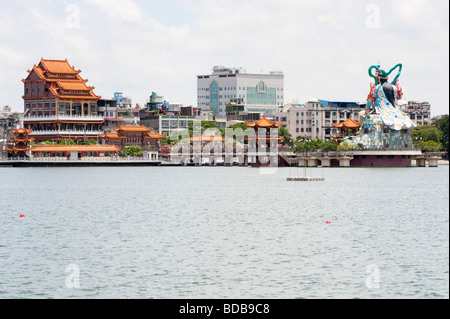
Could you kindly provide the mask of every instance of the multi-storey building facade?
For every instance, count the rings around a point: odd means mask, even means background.
[[[282,109],[269,115],[284,124],[294,139],[300,136],[313,139],[318,138],[325,140],[330,140],[339,134],[338,130],[332,124],[337,124],[351,118],[356,121],[361,122],[361,111],[365,111],[365,104],[351,101],[337,101],[313,99],[304,104],[291,104]]]
[[[427,102],[423,102],[409,101],[405,104],[402,104],[401,107],[402,111],[405,112],[408,117],[419,126],[427,125],[431,125],[432,121],[431,114],[431,105]]]
[[[94,87],[86,86],[87,81],[80,76],[81,71],[76,69],[65,60],[51,60],[41,59],[40,63],[32,68],[24,82],[24,115],[23,122],[24,128],[31,130],[30,136],[38,142],[44,140],[85,139],[98,138],[98,135],[103,133],[102,126],[106,120],[98,114],[98,101],[100,97],[93,92]]]
[[[284,76],[282,72],[275,71],[268,74],[249,74],[243,69],[228,68],[221,66],[214,66],[212,75],[197,75],[197,82],[198,94],[197,99],[198,103],[197,106],[203,109],[211,111],[215,116],[224,117],[226,114],[226,106],[230,103],[232,99],[242,98],[245,106],[245,111],[251,113],[261,113],[281,107],[284,103]]]

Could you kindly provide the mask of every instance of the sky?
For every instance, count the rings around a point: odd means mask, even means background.
[[[162,1],[124,0],[0,0],[0,106],[9,105],[16,111],[23,111],[23,79],[41,59],[67,59],[81,74],[102,98],[112,98],[115,92],[122,92],[136,104],[144,105],[154,90],[170,102],[196,106],[197,100],[197,75],[210,74],[214,65],[247,69],[247,73],[268,73],[272,71],[283,71],[285,78],[285,103],[304,103],[313,98],[365,102],[370,88],[369,66],[379,64],[387,71],[398,63],[404,64],[400,78],[405,100],[431,103],[432,116],[449,114],[449,2],[445,0],[232,0],[168,0]]]

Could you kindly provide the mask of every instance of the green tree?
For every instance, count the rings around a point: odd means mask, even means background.
[[[447,114],[448,115],[444,115],[439,119],[433,122],[433,125],[437,127],[441,132],[442,134],[440,142],[443,146],[445,151],[449,152],[449,115]]]
[[[281,143],[284,145],[291,147],[293,146],[292,136],[289,132],[286,127],[280,127],[278,133],[279,136],[282,137],[283,137],[283,141]]]
[[[332,151],[337,151],[338,145],[336,143],[332,142],[323,142],[322,146],[322,150],[325,152]]]
[[[430,141],[422,141],[417,145],[425,152],[438,152],[442,150],[442,145],[441,143],[437,143],[434,141],[428,140]]]
[[[337,147],[337,151],[346,151],[351,149],[352,148],[347,141],[343,141],[345,142],[341,142]]]
[[[244,131],[249,127],[244,123],[238,123],[228,126],[228,128],[235,129],[240,128]]]
[[[142,152],[140,147],[138,146],[125,146],[123,150],[123,154],[126,156],[136,156],[138,157],[143,155],[143,152]]]
[[[432,141],[436,143],[440,143],[442,136],[443,138],[443,133],[435,126],[429,125],[425,125],[423,126],[419,126],[415,128],[411,131],[411,135],[416,146],[420,146],[421,141],[423,142]]]
[[[301,137],[297,137],[297,139],[294,143],[295,147],[294,152],[298,153],[305,152],[317,151],[321,150],[325,152],[332,151],[336,151],[338,147],[338,145],[332,142],[326,142],[319,138],[314,139],[310,139],[303,137],[299,136]]]

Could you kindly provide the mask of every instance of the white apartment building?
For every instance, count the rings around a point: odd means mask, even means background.
[[[402,111],[406,113],[411,119],[414,122],[419,126],[427,125],[431,125],[432,121],[431,114],[431,106],[429,102],[425,102],[407,101],[400,105]]]
[[[197,75],[197,88],[198,92],[197,97],[198,107],[205,110],[209,110],[216,116],[222,117],[226,115],[226,105],[234,98],[243,98],[243,102],[245,106],[245,111],[251,113],[262,113],[282,107],[284,103],[284,77],[283,72],[277,71],[270,72],[269,74],[249,74],[243,69],[229,68],[222,66],[214,66],[212,75]]]
[[[334,101],[313,99],[304,104],[289,104],[278,110],[268,114],[274,119],[285,124],[293,139],[295,139],[300,136],[314,139],[319,138],[325,141],[337,136],[339,131],[331,124],[337,124],[350,118],[361,123],[362,119],[360,112],[365,110],[365,103],[361,103],[348,101]]]

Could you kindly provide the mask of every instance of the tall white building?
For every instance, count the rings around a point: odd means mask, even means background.
[[[212,75],[197,75],[197,82],[198,92],[197,97],[198,107],[206,110],[210,110],[216,116],[226,116],[226,105],[234,98],[243,98],[243,102],[245,106],[245,111],[251,113],[262,113],[279,108],[284,104],[284,77],[283,72],[277,71],[270,72],[269,74],[249,74],[243,69],[229,68],[222,66],[214,66]]]

